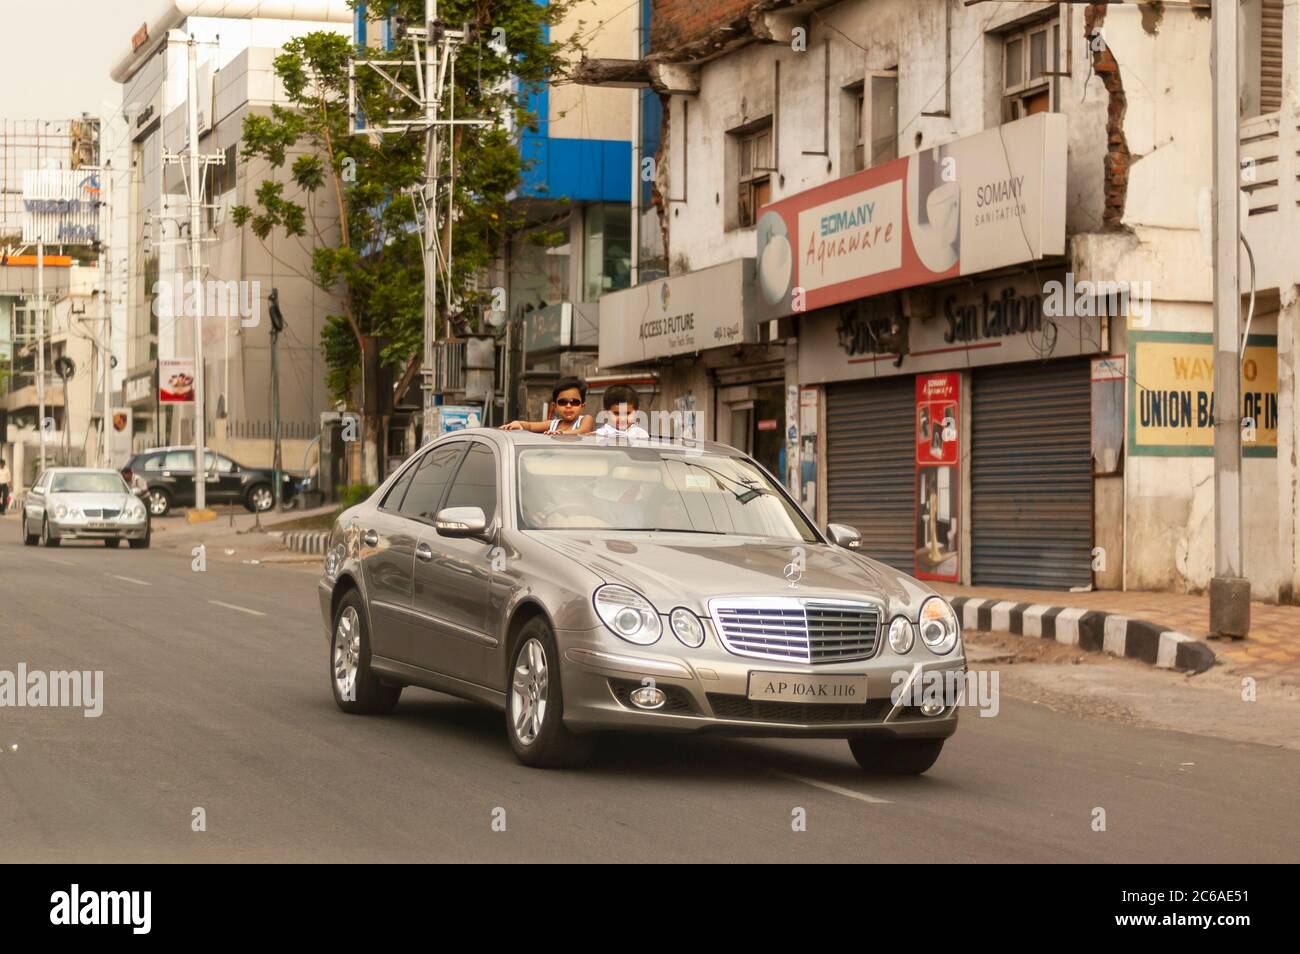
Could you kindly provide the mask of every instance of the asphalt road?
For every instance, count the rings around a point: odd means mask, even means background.
[[[591,766],[567,773],[530,770],[515,763],[498,713],[441,695],[408,689],[393,716],[347,717],[335,708],[327,682],[327,647],[315,599],[315,573],[307,567],[251,566],[210,553],[207,573],[193,573],[188,549],[108,550],[96,544],[24,549],[12,518],[0,522],[0,670],[104,670],[104,714],[91,720],[75,709],[0,708],[0,861],[414,861],[677,861],[1295,862],[1300,826],[1294,807],[1300,784],[1300,752],[1084,718],[1005,696],[995,719],[968,714],[935,768],[919,779],[864,775],[842,741],[766,741],[622,736],[607,738]],[[194,808],[204,809],[207,831],[191,831]],[[806,812],[806,831],[791,830],[796,809]],[[1106,831],[1092,830],[1097,808],[1104,809]]]

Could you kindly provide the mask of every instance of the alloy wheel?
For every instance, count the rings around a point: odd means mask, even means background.
[[[548,671],[545,649],[539,640],[533,638],[528,640],[517,657],[512,684],[511,701],[511,725],[518,741],[525,746],[533,744],[540,734],[545,723],[547,705]]]
[[[156,516],[164,516],[168,508],[167,500],[164,494],[159,491],[151,491],[148,496],[149,508],[151,515]]]
[[[333,655],[333,667],[335,687],[341,699],[348,701],[354,701],[356,697],[356,684],[360,658],[360,622],[356,609],[350,605],[345,607],[339,618],[335,633]]]
[[[254,507],[256,511],[263,512],[270,510],[274,504],[274,496],[271,490],[265,487],[259,486],[252,491],[251,498]]]

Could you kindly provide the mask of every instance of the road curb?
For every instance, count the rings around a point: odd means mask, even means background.
[[[330,533],[327,529],[318,531],[271,531],[270,535],[279,537],[282,544],[288,549],[301,553],[323,555],[326,549]]]
[[[1103,611],[973,597],[952,597],[949,601],[961,618],[964,629],[997,632],[1050,639],[1088,651],[1135,659],[1156,667],[1190,673],[1204,672],[1216,663],[1215,653],[1205,642],[1154,623]]]

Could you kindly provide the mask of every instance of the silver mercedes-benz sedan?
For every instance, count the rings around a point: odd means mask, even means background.
[[[21,512],[21,535],[26,545],[58,546],[62,540],[103,540],[108,547],[116,547],[125,539],[131,548],[146,548],[150,545],[151,523],[144,506],[116,470],[78,467],[56,467],[42,472],[25,496]]]
[[[318,595],[330,643],[329,672],[336,702],[347,713],[391,711],[405,685],[437,690],[504,709],[509,742],[523,763],[542,767],[580,764],[601,730],[710,731],[749,735],[845,738],[866,770],[917,774],[929,769],[957,724],[957,701],[949,695],[919,696],[920,683],[958,682],[966,666],[958,619],[947,601],[919,582],[864,555],[856,530],[833,524],[822,533],[760,464],[721,444],[642,441],[476,429],[449,434],[417,452],[366,501],[341,513],[330,536]]]

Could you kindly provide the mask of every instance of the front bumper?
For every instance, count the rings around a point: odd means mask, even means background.
[[[965,673],[961,646],[951,655],[938,657],[919,647],[900,657],[883,645],[872,659],[815,666],[732,655],[710,638],[700,650],[685,649],[668,634],[651,647],[622,644],[602,630],[557,632],[561,658],[565,724],[576,732],[609,729],[666,732],[713,732],[735,735],[843,738],[868,733],[914,738],[944,738],[956,732],[958,706],[949,704],[936,716],[926,716],[908,699],[891,699],[895,689],[930,673]],[[867,675],[867,699],[859,704],[832,704],[749,700],[748,689],[750,672],[778,672],[812,676],[835,675]],[[667,704],[657,710],[641,710],[632,705],[627,694],[649,680],[667,695]]]
[[[66,539],[123,539],[128,540],[145,538],[148,531],[148,522],[134,523],[116,523],[106,526],[91,526],[84,522],[75,523],[55,520],[50,520],[49,525],[50,536],[61,540]]]

